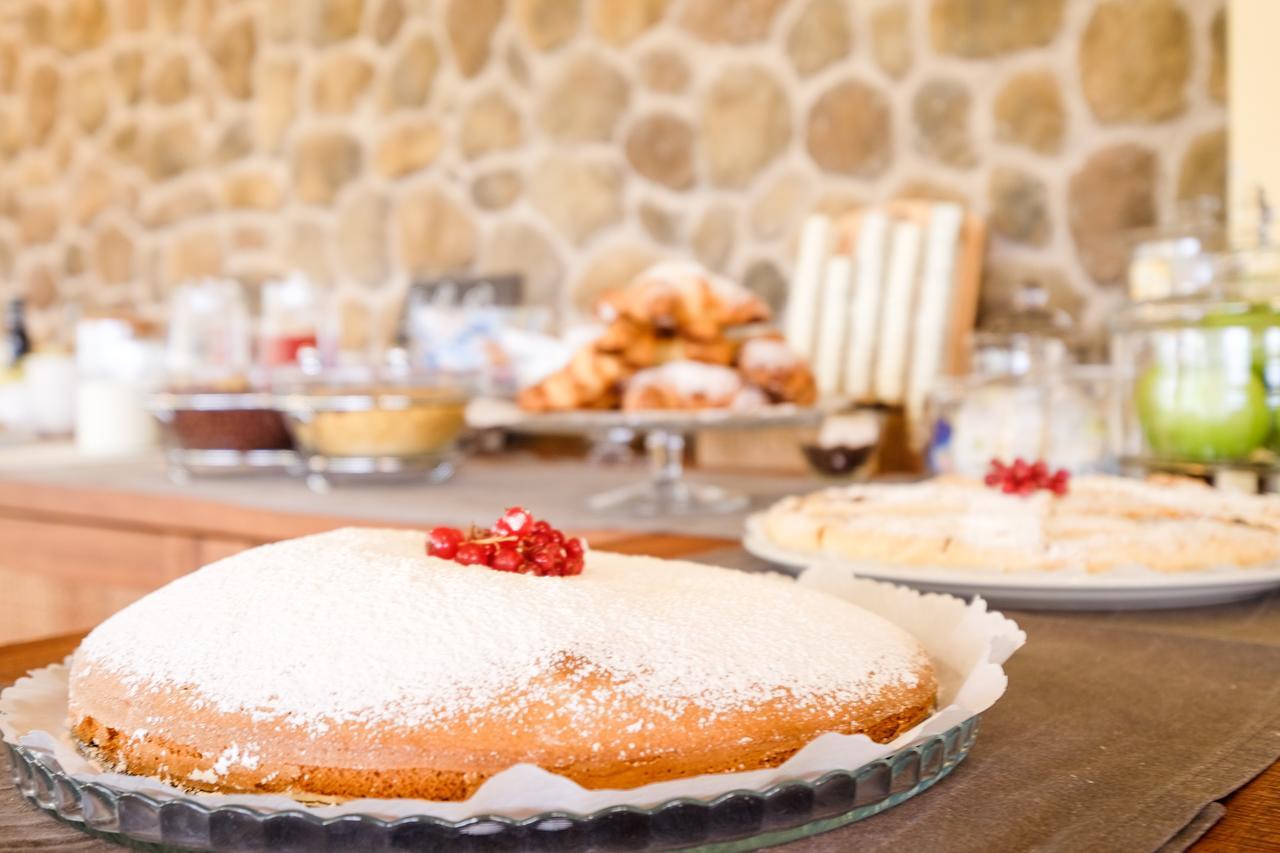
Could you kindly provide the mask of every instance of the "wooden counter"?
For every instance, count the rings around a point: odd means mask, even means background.
[[[495,517],[507,505],[528,499],[491,489],[485,479],[496,474],[479,465],[473,482],[462,489],[402,486],[315,495],[298,482],[281,479],[222,480],[181,487],[167,482],[156,459],[137,465],[0,471],[0,643],[9,643],[87,629],[147,592],[212,561],[256,545],[355,524],[425,529],[440,523],[459,524]],[[644,535],[637,531],[583,526],[580,512],[577,525],[562,525],[600,547],[626,549],[628,541]],[[677,533],[651,545],[664,553],[725,543],[723,538]],[[739,529],[741,517],[719,522],[726,531]],[[553,494],[541,503],[527,502],[530,507],[566,502]]]

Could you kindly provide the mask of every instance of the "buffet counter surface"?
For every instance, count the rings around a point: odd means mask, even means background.
[[[510,504],[528,503],[563,528],[581,530],[661,531],[688,535],[741,537],[744,513],[646,518],[617,514],[601,515],[586,508],[589,495],[644,481],[648,475],[643,461],[618,465],[591,465],[578,458],[544,458],[523,452],[466,459],[450,481],[434,485],[411,481],[400,483],[362,483],[336,486],[326,493],[311,492],[301,479],[278,474],[203,476],[181,484],[169,480],[159,454],[112,462],[86,460],[66,444],[0,450],[0,505],[6,509],[30,502],[33,510],[44,510],[68,489],[85,496],[103,491],[128,497],[123,505],[114,500],[101,510],[140,521],[159,522],[161,515],[173,515],[176,521],[196,529],[250,532],[279,530],[278,524],[291,524],[273,538],[295,535],[300,528],[286,516],[357,523],[420,527],[427,524],[464,524],[491,516]],[[692,472],[691,481],[710,482],[753,495],[751,511],[768,505],[783,496],[820,487],[823,481],[813,476]],[[211,504],[224,508],[211,518],[193,509]],[[170,513],[156,513],[161,505],[172,507]]]

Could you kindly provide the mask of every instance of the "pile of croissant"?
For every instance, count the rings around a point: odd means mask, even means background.
[[[597,310],[607,325],[598,337],[574,353],[566,366],[519,393],[518,404],[528,412],[617,409],[634,410],[656,409],[751,408],[777,403],[813,404],[817,394],[810,367],[773,332],[759,331],[758,325],[770,319],[769,307],[758,297],[738,284],[689,263],[665,261],[646,270],[627,286],[602,298]]]

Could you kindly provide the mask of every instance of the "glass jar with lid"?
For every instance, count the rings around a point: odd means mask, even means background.
[[[1163,299],[1198,292],[1220,276],[1226,237],[1222,225],[1221,201],[1207,196],[1179,201],[1166,222],[1159,227],[1129,232],[1122,238],[1132,244],[1127,279],[1130,300],[1134,302]]]
[[[283,279],[265,283],[262,288],[259,345],[259,360],[263,367],[272,369],[296,366],[308,351],[314,352],[318,345],[318,337],[323,311],[322,299],[315,285],[301,274],[295,274]]]
[[[1028,282],[1021,287],[1015,296],[1013,310],[990,320],[976,331],[974,337],[973,372],[989,377],[1021,376],[1060,368],[1070,360],[1068,343],[1074,332],[1072,320],[1066,313],[1048,305],[1048,292],[1037,282]]]
[[[1205,475],[1230,468],[1272,472],[1280,461],[1280,431],[1276,428],[1280,407],[1280,272],[1270,270],[1256,251],[1237,256],[1231,266],[1237,271],[1193,294],[1131,305],[1113,324],[1112,356],[1120,385],[1118,407],[1120,425],[1119,452],[1123,463],[1136,467]]]
[[[245,385],[252,366],[252,340],[251,317],[243,289],[238,282],[222,279],[208,279],[180,284],[172,293],[168,308],[168,329],[165,364],[169,384],[175,388],[206,390],[240,390]]]
[[[1014,311],[987,323],[975,333],[972,373],[940,382],[931,399],[933,426],[928,458],[934,472],[983,476],[991,460],[1042,459],[1053,466],[1081,472],[1109,467],[1109,419],[1111,376],[1106,366],[1076,364],[1073,358],[1074,327],[1069,315],[1048,305],[1048,293],[1035,282],[1026,284],[1015,297]]]

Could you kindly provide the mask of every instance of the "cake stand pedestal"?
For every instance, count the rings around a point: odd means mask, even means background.
[[[683,457],[687,439],[683,433],[665,430],[654,430],[646,434],[644,441],[647,454],[650,477],[647,481],[628,485],[591,496],[588,500],[589,509],[603,513],[616,513],[639,517],[654,517],[690,513],[712,514],[731,513],[746,508],[750,499],[747,494],[708,484],[692,483],[685,479]]]
[[[810,407],[776,405],[750,411],[711,409],[687,411],[583,411],[559,413],[527,413],[508,400],[483,399],[474,401],[467,410],[468,424],[476,428],[501,428],[515,433],[573,435],[598,438],[617,430],[629,430],[644,437],[649,475],[646,480],[590,496],[586,503],[593,512],[632,517],[662,517],[693,514],[725,514],[740,511],[749,504],[751,496],[716,485],[692,482],[685,477],[684,454],[689,436],[698,431],[812,425],[848,407],[848,400],[832,399]]]

